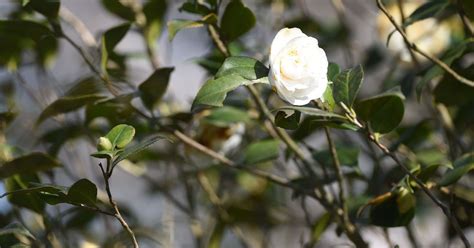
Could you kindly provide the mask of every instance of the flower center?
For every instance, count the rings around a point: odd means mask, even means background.
[[[282,57],[280,65],[280,71],[282,76],[288,79],[292,80],[296,80],[301,79],[305,77],[307,73],[307,66],[306,62],[296,49],[293,49],[289,51]]]

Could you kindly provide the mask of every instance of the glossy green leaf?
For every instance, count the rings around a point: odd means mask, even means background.
[[[99,95],[84,95],[82,96],[62,97],[55,101],[46,108],[40,115],[37,120],[36,125],[38,125],[48,118],[61,114],[73,111],[85,106],[85,105],[93,103],[106,97]]]
[[[343,116],[334,113],[311,107],[288,106],[287,106],[283,107],[276,109],[280,111],[287,110],[291,110],[300,112],[306,115],[311,117],[325,119],[323,118],[336,119],[344,120],[347,119]]]
[[[470,171],[474,169],[474,153],[470,153],[464,155],[453,163],[453,169],[446,172],[441,179],[438,184],[438,185],[443,186],[447,186],[452,184],[456,182],[464,175]]]
[[[419,21],[432,17],[434,17],[442,11],[447,7],[450,5],[449,1],[445,0],[433,0],[427,2],[423,4],[419,7],[405,19],[403,26],[406,27],[418,21]]]
[[[210,14],[206,16],[205,16],[200,20],[190,20],[178,19],[169,21],[167,25],[168,27],[168,33],[169,41],[173,40],[177,33],[183,29],[191,28],[195,28],[202,27],[207,24],[213,24],[217,22],[217,18],[215,14]]]
[[[16,158],[10,161],[3,164],[0,168],[0,177],[1,179],[9,177],[16,174],[34,173],[36,172],[48,170],[61,166],[59,162],[47,155],[42,153],[35,152],[21,157]]]
[[[246,123],[250,121],[250,118],[247,112],[237,108],[228,106],[223,106],[223,107],[212,109],[210,114],[204,117],[204,122],[209,123],[216,126],[223,127],[227,127],[232,124],[239,123]]]
[[[233,57],[230,57],[226,59],[215,76],[217,78],[223,77],[231,74],[238,75],[248,80],[256,80],[268,76],[269,69],[263,64],[257,60],[249,57],[242,57],[237,56]]]
[[[155,136],[149,137],[135,145],[126,148],[121,152],[119,154],[115,160],[114,159],[113,164],[114,166],[125,159],[126,159],[132,155],[136,154],[146,149],[151,145],[160,140],[166,139],[169,140],[166,136],[157,135]]]
[[[103,6],[110,12],[116,15],[117,16],[129,21],[135,21],[135,14],[132,8],[123,4],[122,1],[112,0],[101,0]]]
[[[242,77],[237,75],[232,74],[216,79],[212,79],[206,82],[201,88],[198,92],[194,100],[193,104],[193,108],[199,105],[204,105],[220,107],[223,106],[223,102],[227,95],[227,93],[233,90],[242,85],[246,85],[251,84],[251,81],[247,80]]]
[[[301,114],[302,113],[298,111],[294,111],[292,114],[288,114],[284,111],[278,111],[276,115],[275,116],[275,122],[276,126],[283,128],[292,130],[296,130],[298,128],[300,120]]]
[[[332,92],[334,100],[337,104],[344,103],[348,107],[352,107],[353,104],[356,98],[363,81],[364,74],[363,70],[361,66],[357,66],[357,67],[350,69],[345,70],[341,72],[334,78],[332,86]]]
[[[428,82],[429,82],[436,77],[443,75],[446,72],[442,68],[434,64],[424,75],[420,81],[416,85],[416,91],[418,100],[420,100],[422,91]],[[468,44],[473,41],[466,41],[460,42],[460,44],[450,47],[443,55],[440,59],[447,65],[449,66],[458,58],[463,54],[466,49]]]
[[[279,141],[275,140],[265,140],[263,141],[258,141],[251,144],[245,149],[243,157],[243,163],[246,165],[250,165],[260,163],[278,158],[279,154]]]
[[[109,132],[105,137],[109,139],[111,142],[113,147],[122,148],[123,148],[131,142],[135,134],[135,128],[129,125],[124,124],[120,124],[111,129]]]
[[[97,188],[95,184],[90,181],[86,179],[80,179],[80,180],[74,183],[69,189],[67,195],[68,200],[74,203],[79,204],[83,204],[91,206],[95,205],[97,201]]]
[[[238,38],[242,35],[246,33],[253,28],[256,22],[256,18],[250,9],[245,6],[240,0],[232,0],[227,6],[222,17],[220,25],[221,30],[221,34],[226,41],[232,41]]]
[[[58,0],[29,0],[28,5],[27,3],[25,7],[30,7],[36,11],[51,19],[56,19],[58,16],[59,11],[60,7],[60,1]]]
[[[167,68],[162,68],[158,69],[142,83],[139,85],[140,96],[144,104],[149,110],[153,110],[156,103],[158,103],[166,92],[169,82],[171,74],[175,68],[169,67]]]
[[[376,96],[371,97],[367,99],[362,100],[357,104],[355,109],[359,117],[365,121],[369,122],[371,128],[374,132],[383,133],[387,133],[391,131],[397,127],[403,118],[404,114],[404,97],[398,87],[391,90]]]
[[[192,3],[190,2],[184,2],[179,9],[179,11],[183,11],[194,14],[198,14],[203,16],[208,14],[211,13],[211,10],[206,6],[197,2]]]

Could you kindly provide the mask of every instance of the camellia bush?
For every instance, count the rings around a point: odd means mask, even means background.
[[[98,33],[92,31],[74,11],[58,0],[22,0],[3,3],[0,25],[0,175],[3,185],[0,206],[0,247],[400,247],[470,247],[474,240],[474,107],[474,0],[373,0],[369,1],[213,0],[168,1],[164,0],[99,0],[103,12],[114,17],[118,24]],[[207,76],[204,81],[189,74],[186,80],[201,86],[190,101],[178,101],[179,95],[193,90],[172,87],[173,75],[189,73],[176,69],[159,54],[167,50],[161,43],[171,44],[187,31],[202,34],[209,48],[191,62],[201,67]],[[356,44],[364,25],[371,26],[370,46],[362,47]],[[124,52],[118,45],[133,36],[133,42],[142,44],[140,51]],[[73,68],[81,68],[80,73],[58,73],[62,62]],[[136,64],[140,65],[143,81],[135,81]],[[332,21],[321,21],[320,14],[333,15]],[[364,16],[362,8],[368,8],[374,19]],[[358,17],[367,23],[354,25]]]

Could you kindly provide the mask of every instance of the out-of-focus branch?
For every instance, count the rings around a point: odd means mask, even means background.
[[[59,13],[60,18],[71,26],[79,35],[79,36],[86,46],[91,47],[97,47],[98,45],[93,35],[81,20],[74,15],[70,10],[63,5],[61,5]]]
[[[384,6],[381,0],[376,0],[377,5],[379,9],[383,12],[392,24],[401,35],[404,40],[408,45],[410,49],[421,55],[434,63],[451,75],[460,82],[470,86],[474,88],[474,81],[468,79],[460,75],[442,61],[436,57],[429,54],[418,48],[416,44],[410,41],[407,36],[402,27],[396,22],[394,18],[387,10]]]

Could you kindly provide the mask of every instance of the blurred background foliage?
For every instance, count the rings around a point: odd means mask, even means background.
[[[97,165],[105,160],[118,167],[111,179],[110,186],[122,214],[143,247],[302,247],[353,246],[337,216],[306,193],[319,187],[335,198],[339,189],[333,155],[325,139],[325,127],[330,127],[345,181],[347,210],[350,221],[358,227],[365,241],[372,247],[458,247],[462,245],[459,235],[440,210],[396,164],[365,137],[358,127],[332,115],[323,115],[308,109],[288,107],[267,85],[256,85],[261,99],[275,115],[276,126],[285,129],[310,158],[311,164],[304,163],[282,142],[249,93],[240,87],[212,103],[223,107],[200,106],[199,87],[208,79],[219,80],[219,70],[228,56],[248,56],[261,61],[261,71],[265,73],[271,39],[282,27],[297,27],[307,34],[316,37],[331,63],[329,79],[338,84],[348,74],[358,84],[364,83],[354,105],[355,112],[399,158],[450,209],[471,244],[474,239],[474,186],[472,182],[474,163],[474,88],[461,82],[425,57],[413,52],[389,20],[377,7],[376,1],[322,0],[318,1],[290,0],[201,0],[177,1],[155,0],[102,0],[98,3],[86,1],[79,6],[71,1],[39,0],[0,2],[0,175],[4,194],[0,202],[0,247],[132,247],[128,234],[113,217],[99,212],[113,209],[105,189],[108,183]],[[465,79],[474,80],[473,50],[474,2],[470,0],[386,0],[382,3],[419,49],[438,58]],[[291,187],[284,187],[252,173],[256,169],[287,179]],[[198,151],[192,141],[231,160],[227,163]],[[120,124],[130,125],[134,135],[118,136],[109,131]],[[331,95],[323,105],[326,110],[339,114],[344,112]],[[107,18],[106,24],[81,19],[89,11]],[[97,140],[104,136],[123,144],[110,148]],[[258,70],[249,72],[259,79]]]

